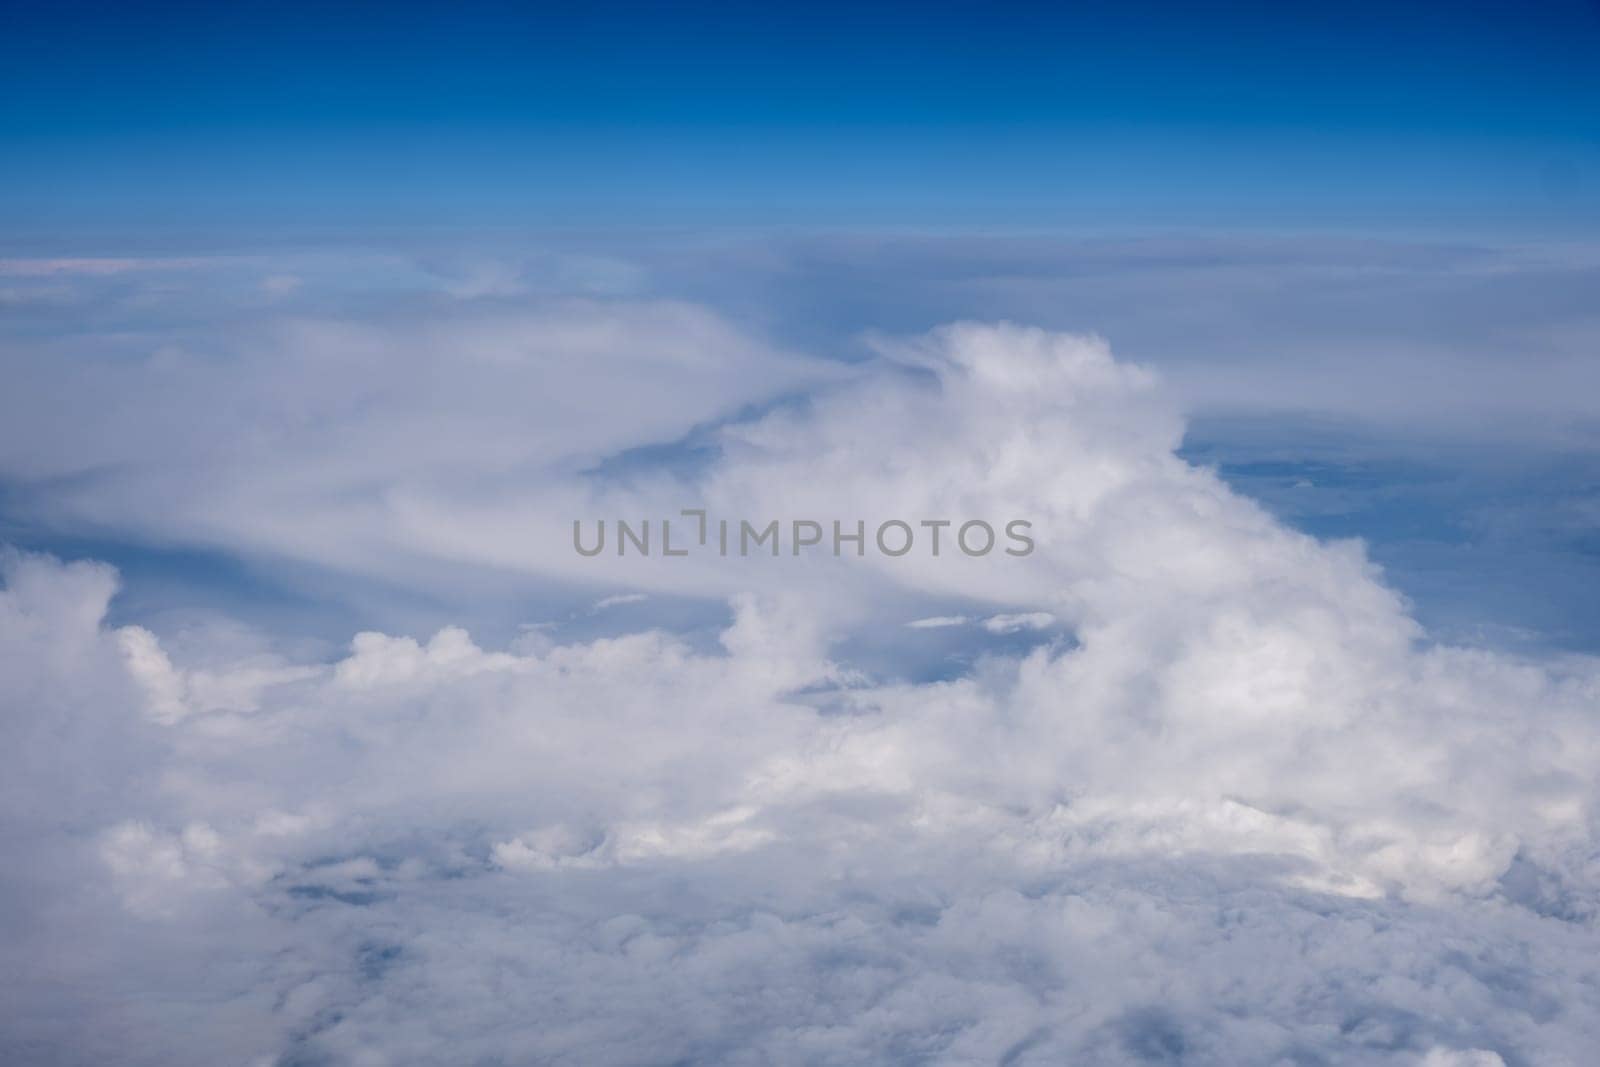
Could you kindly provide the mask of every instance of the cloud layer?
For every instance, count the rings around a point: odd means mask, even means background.
[[[333,663],[205,631],[176,642],[104,621],[117,581],[109,567],[11,553],[0,598],[7,986],[0,1045],[22,1062],[241,1063],[1277,1063],[1578,1064],[1600,1041],[1600,855],[1593,821],[1600,761],[1600,669],[1589,659],[1534,662],[1431,643],[1355,542],[1324,543],[1289,529],[1175,453],[1184,424],[1156,379],[1091,339],[1005,326],[956,325],[901,343],[797,403],[751,412],[710,432],[711,459],[690,469],[583,479],[573,470],[492,496],[454,497],[442,475],[388,499],[440,553],[511,568],[608,567],[600,584],[724,597],[729,619],[712,645],[661,628],[587,640],[536,628],[495,649],[452,627],[424,638],[361,632]],[[569,507],[639,515],[694,501],[725,513],[818,517],[1028,516],[1039,540],[1032,557],[668,561],[552,559],[527,531],[568,532]],[[914,643],[969,628],[1014,639],[937,682],[870,671],[851,652],[885,630]],[[533,441],[560,430],[570,455],[616,449],[606,423],[561,399]],[[486,441],[446,429],[364,446],[374,454],[438,439],[476,462]],[[291,498],[363,476],[307,463],[280,486]],[[326,347],[334,381],[360,383],[361,338]],[[717,331],[660,309],[640,312],[702,344]],[[601,360],[594,379],[637,378],[641,401],[668,386]],[[502,471],[562,464],[508,444]],[[617,326],[565,320],[602,353]],[[685,389],[684,421],[731,402]],[[302,412],[312,429],[353,433],[336,413]],[[433,449],[424,470],[455,469]]]

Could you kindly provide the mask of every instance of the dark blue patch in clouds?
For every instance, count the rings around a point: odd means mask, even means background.
[[[0,542],[27,551],[46,553],[65,560],[92,559],[115,565],[121,577],[121,589],[108,611],[108,624],[146,623],[167,613],[209,611],[255,619],[272,619],[302,635],[347,636],[354,618],[330,598],[296,590],[281,570],[244,559],[238,553],[184,546],[159,546],[108,533],[98,535],[55,531],[33,520],[16,505],[16,495],[0,482]]]
[[[1600,650],[1600,554],[1600,453],[1587,449],[1555,450],[1503,442],[1463,443],[1340,421],[1302,417],[1203,418],[1192,425],[1182,453],[1190,462],[1213,466],[1235,489],[1261,502],[1282,520],[1322,539],[1361,538],[1392,584],[1411,599],[1419,619],[1440,639],[1473,644],[1552,647],[1585,652]]]
[[[325,886],[301,885],[289,887],[286,892],[292,898],[314,901],[330,901],[351,906],[362,907],[370,906],[385,899],[390,895],[367,889],[337,889]]]

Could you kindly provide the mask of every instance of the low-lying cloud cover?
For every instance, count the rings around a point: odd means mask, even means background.
[[[332,663],[220,624],[171,637],[105,621],[118,579],[107,565],[10,552],[0,599],[0,787],[6,859],[0,1048],[16,1063],[794,1063],[1583,1064],[1600,1043],[1600,843],[1594,823],[1600,767],[1600,664],[1583,657],[1528,659],[1431,641],[1356,542],[1323,542],[1291,529],[1178,454],[1184,420],[1156,376],[1088,338],[1009,326],[957,325],[892,342],[848,369],[744,348],[741,340],[688,309],[647,305],[623,313],[570,308],[505,325],[589,354],[567,390],[539,398],[538,344],[482,346],[510,356],[490,374],[436,382],[460,424],[396,418],[375,365],[387,345],[445,346],[441,336],[303,336],[295,382],[325,375],[329,409],[264,386],[254,394],[297,444],[239,438],[235,452],[147,463],[116,493],[61,494],[120,522],[198,522],[217,539],[379,572],[423,558],[595,585],[608,618],[668,595],[722,598],[728,619],[712,643],[660,626],[583,639],[538,626],[495,645],[453,626],[424,638],[364,631]],[[694,504],[725,514],[813,517],[1028,516],[1038,545],[1028,558],[580,559],[567,541],[573,516],[656,515]],[[852,652],[888,630],[898,642],[1011,638],[937,680],[866,668]],[[696,461],[596,467],[598,457],[694,431]],[[669,351],[670,374],[629,347],[644,332]],[[205,389],[198,368],[172,388]]]
[[[261,621],[264,596],[224,596],[230,581],[195,582],[207,570],[300,598],[274,622],[340,645],[361,627],[427,632],[453,620],[498,643],[519,623],[584,612],[599,598],[636,591],[632,575],[568,566],[570,520],[608,516],[597,496],[623,483],[639,494],[654,480],[667,513],[698,502],[675,490],[731,445],[722,429],[882,369],[882,348],[951,320],[1014,321],[1113,338],[1122,357],[1159,371],[1172,402],[1192,417],[1184,452],[1321,536],[1361,536],[1430,628],[1453,639],[1594,650],[1600,613],[1579,591],[1600,579],[1594,535],[1598,323],[1592,309],[1600,261],[1589,244],[1213,235],[1159,238],[844,233],[838,235],[624,235],[465,242],[400,238],[354,246],[281,244],[223,255],[175,244],[165,255],[0,257],[0,540],[119,563],[128,591],[112,608],[119,621],[146,621],[155,607],[220,606]],[[641,581],[706,593],[703,576],[654,568]],[[946,604],[926,614],[968,614],[973,605]]]

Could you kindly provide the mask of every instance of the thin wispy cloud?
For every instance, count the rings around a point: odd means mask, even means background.
[[[1002,634],[1016,633],[1021,631],[1046,629],[1054,624],[1055,616],[1047,612],[1030,612],[1026,613],[994,615],[982,621],[983,628],[991,633]]]
[[[931,616],[907,622],[907,627],[914,629],[935,629],[964,626],[971,621],[967,616]]]
[[[600,611],[615,607],[644,602],[649,599],[648,594],[618,594],[602,598],[594,603],[593,610]]]

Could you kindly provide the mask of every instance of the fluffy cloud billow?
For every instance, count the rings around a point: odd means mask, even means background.
[[[739,410],[703,432],[704,463],[599,476],[578,457],[639,444],[572,421],[573,445],[536,450],[515,432],[488,487],[396,473],[455,469],[414,442],[402,469],[373,447],[359,475],[403,521],[388,535],[409,554],[602,587],[610,613],[643,606],[641,590],[723,601],[727,617],[711,642],[664,624],[587,638],[537,626],[496,644],[454,626],[429,635],[360,632],[332,662],[296,655],[291,641],[189,632],[182,641],[106,620],[117,582],[107,566],[11,552],[0,597],[6,997],[0,1039],[9,1059],[28,1063],[791,1063],[1584,1064],[1600,1044],[1600,844],[1593,821],[1600,764],[1600,665],[1583,657],[1524,659],[1432,641],[1356,542],[1325,543],[1293,530],[1177,454],[1184,420],[1154,374],[1115,359],[1099,339],[966,323],[894,343],[848,371],[781,359],[801,400],[747,407],[754,385],[704,400],[691,422]],[[639,516],[694,502],[725,515],[816,517],[1026,516],[1038,546],[1027,558],[580,559],[566,545],[573,509]],[[880,668],[856,653],[887,631],[899,642],[1008,638],[939,678]],[[273,484],[320,495],[307,457],[211,457],[236,488]],[[409,402],[404,382],[348,416],[367,444],[386,442]],[[737,337],[676,310],[670,322],[733,352]],[[200,482],[182,498],[198,514],[221,510]],[[684,398],[725,365],[673,378]],[[254,532],[282,552],[295,543],[268,523]],[[637,432],[668,438],[688,427],[666,418]],[[612,352],[614,336],[583,329],[582,344]]]

